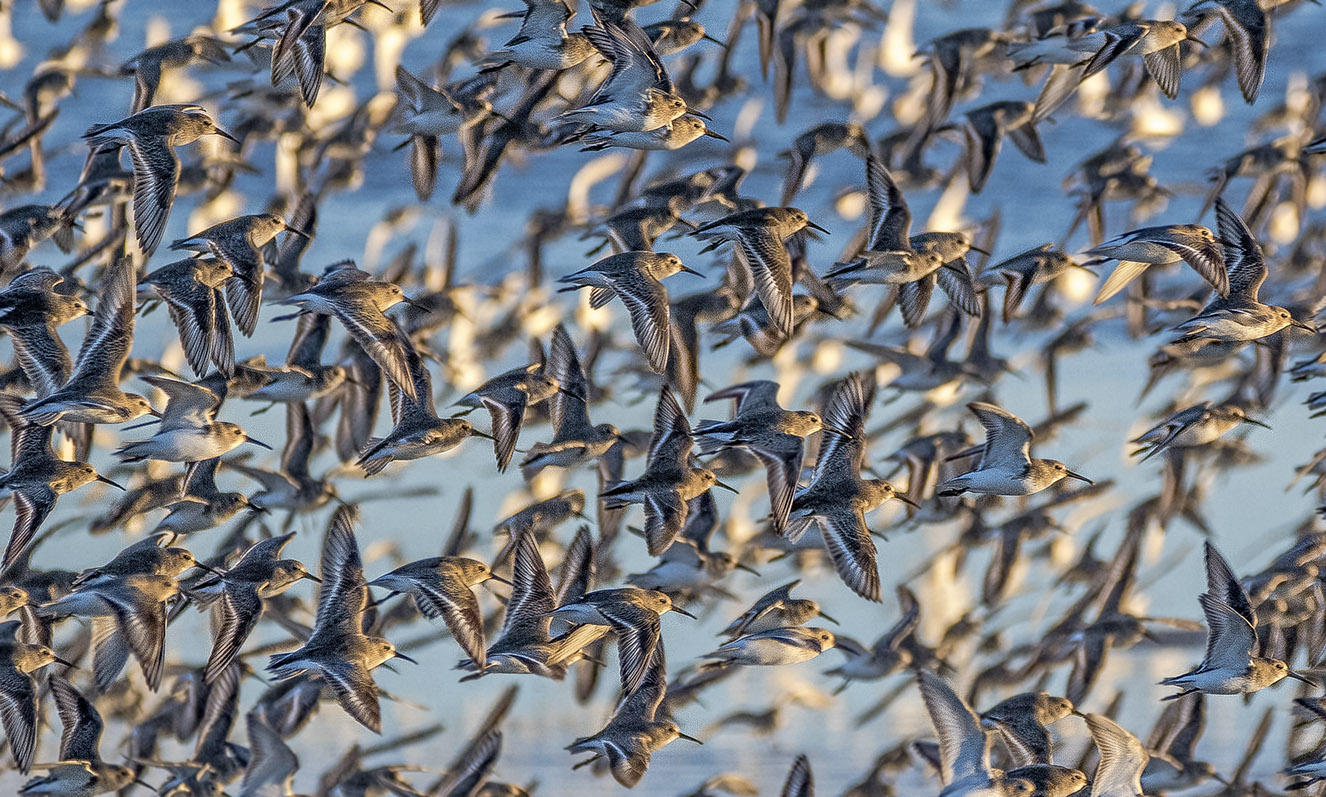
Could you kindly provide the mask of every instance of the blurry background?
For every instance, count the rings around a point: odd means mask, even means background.
[[[384,133],[371,148],[358,187],[326,195],[306,270],[350,257],[372,272],[412,242],[437,263],[449,228],[458,236],[455,282],[472,285],[472,307],[436,342],[446,364],[433,370],[441,409],[487,377],[525,361],[528,336],[545,337],[563,312],[585,325],[608,325],[629,337],[619,306],[590,313],[581,296],[524,295],[524,328],[498,356],[484,359],[472,345],[476,332],[510,310],[524,286],[524,224],[533,211],[574,202],[589,222],[612,200],[624,154],[581,153],[572,145],[505,163],[479,212],[469,215],[446,202],[459,174],[459,147],[447,140],[438,191],[429,203],[416,202],[400,137]],[[881,749],[931,731],[914,686],[878,717],[857,728],[856,715],[911,676],[854,684],[833,697],[836,680],[821,676],[842,658],[832,650],[810,664],[737,674],[678,717],[683,730],[706,740],[698,749],[681,740],[655,755],[639,794],[682,794],[719,771],[735,771],[774,791],[797,752],[808,753],[822,793],[833,795],[862,776]],[[714,110],[714,128],[736,144],[701,139],[678,152],[651,155],[646,174],[687,173],[733,159],[751,170],[742,192],[776,204],[786,163],[777,156],[805,128],[825,120],[859,120],[875,138],[916,117],[927,80],[913,49],[951,29],[1002,24],[1006,3],[903,1],[879,29],[835,33],[833,97],[809,91],[799,77],[786,124],[774,121],[771,87],[760,80],[754,35],[743,36],[733,62],[750,87]],[[572,769],[562,746],[601,727],[613,704],[607,682],[590,705],[574,704],[567,684],[501,675],[459,685],[454,642],[440,638],[410,653],[424,663],[376,673],[380,687],[400,699],[383,703],[387,735],[442,722],[444,734],[384,757],[432,767],[447,761],[508,682],[521,686],[494,777],[522,784],[537,781],[539,795],[617,793],[614,782]],[[1323,72],[1324,12],[1309,5],[1275,28],[1267,79],[1256,108],[1244,105],[1231,78],[1197,91],[1202,75],[1186,73],[1179,101],[1150,100],[1132,110],[1133,138],[1155,158],[1152,173],[1176,194],[1150,224],[1192,222],[1202,204],[1208,170],[1244,147],[1279,133],[1249,134],[1252,116],[1277,103],[1303,101],[1309,78]],[[1082,87],[1081,97],[1040,129],[1050,161],[1038,166],[1006,147],[983,194],[970,198],[961,178],[947,192],[909,191],[916,229],[948,229],[1002,215],[994,260],[1063,237],[1076,211],[1060,184],[1080,159],[1127,131],[1086,118],[1109,86],[1106,74]],[[351,473],[339,483],[346,500],[432,489],[435,494],[366,503],[359,534],[370,579],[404,560],[434,554],[448,530],[463,487],[477,488],[473,522],[492,555],[503,541],[484,530],[532,500],[516,469],[497,476],[487,442],[475,440],[446,456],[398,465],[372,481]],[[1166,334],[1132,341],[1116,319],[1097,324],[1097,345],[1064,361],[1059,404],[1087,401],[1090,409],[1062,436],[1037,450],[1097,480],[1113,479],[1116,506],[1159,489],[1160,460],[1137,466],[1126,443],[1184,383],[1172,376],[1136,405],[1150,355]],[[769,588],[802,575],[801,594],[815,598],[852,636],[869,643],[899,616],[892,589],[955,540],[957,526],[903,526],[899,504],[890,504],[869,519],[889,540],[879,545],[886,600],[873,606],[852,595],[822,562],[756,564],[760,578],[736,571],[723,584],[742,599],[704,608],[700,624],[672,614],[663,619],[669,666],[675,672],[718,643],[715,632]],[[1240,573],[1259,569],[1315,507],[1314,497],[1284,487],[1322,441],[1302,402],[1310,390],[1285,382],[1267,420],[1274,431],[1243,427],[1262,460],[1210,485],[1205,506],[1217,540]],[[67,53],[65,64],[83,69],[47,138],[49,179],[41,194],[4,202],[56,202],[76,181],[86,153],[83,129],[128,115],[133,80],[96,76],[146,47],[206,25],[226,31],[258,10],[240,0],[129,0],[104,51]],[[494,47],[515,33],[515,24],[494,20],[520,3],[445,3],[428,29],[419,28],[414,0],[385,0],[398,14],[369,6],[359,16],[367,32],[343,24],[328,32],[328,79],[307,124],[335,125],[362,103],[393,103],[395,64],[424,74],[450,39],[476,19]],[[750,377],[778,379],[786,406],[803,407],[820,383],[873,361],[837,342],[811,340],[787,347],[770,363],[748,365],[743,343],[703,355],[701,394]],[[822,274],[865,218],[861,160],[843,151],[818,160],[796,203],[834,234],[810,248],[810,263]],[[48,23],[31,0],[13,0],[0,17],[0,90],[16,98],[33,70],[93,19],[94,3],[70,0],[59,24]],[[1140,574],[1139,611],[1199,619],[1200,534],[1180,522],[1148,541]],[[1157,679],[1184,671],[1200,658],[1200,648],[1164,649],[1147,643],[1115,654],[1084,710],[1101,710],[1117,688],[1126,691],[1121,723],[1143,738],[1160,709]],[[268,142],[255,148],[230,191],[208,205],[183,195],[170,218],[166,242],[233,215],[264,210],[273,185],[290,190],[289,158]],[[1208,700],[1209,723],[1197,752],[1227,772],[1264,705],[1276,705],[1276,728],[1255,773],[1263,777],[1283,766],[1280,741],[1290,725],[1290,687],[1282,685],[1255,696],[1250,708],[1234,697]],[[68,525],[34,555],[34,565],[75,569],[102,563],[128,541],[122,532],[89,539],[85,524],[116,496],[96,485],[64,499],[49,523]],[[911,584],[923,601],[921,637],[930,642],[977,600],[988,550],[972,552],[958,577],[945,559]],[[996,324],[992,345],[1016,370],[996,392],[1001,405],[1034,423],[1047,413],[1038,355],[1048,336],[1013,333]],[[1039,574],[1018,572],[1015,598],[991,621],[1013,643],[1037,639],[1075,594],[1049,591]],[[156,102],[203,101],[226,128],[243,100],[227,99],[225,86],[250,74],[242,54],[230,64],[167,74]],[[311,727],[291,742],[304,764],[295,790],[313,790],[320,769],[367,732],[327,704]],[[592,417],[630,429],[649,427],[655,390],[612,377],[632,346],[598,364],[597,377],[614,391]],[[1108,555],[1122,534],[1124,510],[1106,511],[1109,501],[1060,513],[1071,533],[1050,539],[1057,562],[1067,563],[1090,532],[1104,527],[1100,551]],[[718,495],[731,550],[752,534],[766,505],[762,473],[742,480],[743,496]],[[168,632],[168,662],[198,666],[210,645],[205,619],[190,610]],[[161,309],[140,319],[134,354],[183,365],[175,335]],[[237,355],[283,360],[294,322],[268,322],[279,310],[266,306],[257,336],[237,341]],[[588,265],[590,245],[573,234],[551,243],[544,256],[548,280]],[[231,401],[221,413],[265,441],[283,440],[283,411],[248,417],[251,405]],[[736,710],[763,711],[779,703],[777,732],[755,736],[744,725],[714,731],[709,724]],[[315,567],[325,516],[300,518],[290,554]],[[685,238],[658,244],[717,281],[721,263]],[[880,427],[921,399],[883,389],[867,428]],[[986,85],[979,100],[1034,99],[1039,87],[1011,77]],[[721,39],[736,3],[710,0],[695,17]],[[951,423],[978,433],[959,392],[924,397],[947,406]],[[631,537],[618,544],[624,573],[648,567],[643,544]],[[121,479],[109,456],[117,430],[102,426],[92,464]],[[1070,717],[1054,729],[1072,751],[1088,743],[1084,726]],[[1088,276],[1060,286],[1086,309],[1096,285]],[[1268,248],[1286,244],[1298,226],[1291,217],[1274,220]],[[32,252],[31,263],[57,267],[67,260],[48,241]],[[903,441],[896,432],[873,442],[870,459],[877,464]],[[851,292],[866,317],[884,291],[866,285]],[[1109,235],[1140,225],[1113,206],[1106,211]],[[935,790],[913,770],[897,785],[900,795]],[[112,759],[126,725],[109,721],[103,754]],[[928,158],[939,165],[959,156],[959,144],[943,141]],[[860,318],[823,328],[846,337],[865,336]],[[1314,214],[1326,204],[1326,188],[1319,175],[1308,196]],[[894,314],[877,340],[896,343],[905,337]],[[53,757],[58,727],[43,734],[37,760]],[[567,485],[594,492],[593,473],[566,474]],[[255,485],[223,469],[221,488],[251,490]],[[533,487],[540,498],[561,489],[552,473]],[[642,23],[667,16],[669,3],[640,10]],[[527,425],[521,447],[548,436],[546,427]],[[261,626],[249,647],[281,638],[274,628]],[[13,791],[23,781],[12,772],[0,775],[0,792]],[[214,137],[196,146],[218,155],[231,145]],[[1175,7],[1150,2],[1146,15],[1167,19]],[[203,556],[212,530],[184,543]],[[726,408],[698,406],[692,421],[725,413]],[[680,275],[674,292],[699,289],[697,278]],[[71,351],[77,347],[78,323],[61,331]],[[246,681],[241,702],[246,706],[262,688]],[[501,84],[498,109],[519,95]],[[1089,246],[1080,227],[1066,251]],[[1239,207],[1247,181],[1227,193]],[[575,529],[569,523],[554,534],[565,543]],[[486,612],[500,605],[481,587]],[[164,247],[148,267],[170,262]],[[315,597],[309,584],[291,593]],[[1107,14],[1124,4],[1099,2]]]

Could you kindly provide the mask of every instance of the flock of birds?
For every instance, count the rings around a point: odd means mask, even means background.
[[[449,635],[462,673],[425,702],[475,679],[530,675],[567,682],[582,703],[606,680],[618,697],[607,723],[566,745],[602,779],[568,775],[567,791],[611,782],[674,795],[685,785],[646,780],[651,755],[676,741],[701,742],[681,711],[750,667],[792,667],[834,650],[838,690],[907,673],[866,716],[918,698],[934,725],[932,738],[893,738],[848,795],[959,794],[1131,797],[1205,786],[1224,796],[1326,789],[1326,696],[1318,679],[1326,653],[1326,535],[1312,518],[1254,562],[1230,561],[1213,542],[1203,503],[1212,479],[1257,458],[1236,430],[1265,425],[1284,384],[1326,377],[1317,324],[1326,258],[1326,71],[1307,78],[1277,106],[1259,97],[1267,69],[1321,69],[1276,61],[1271,23],[1326,30],[1322,9],[1292,0],[1204,0],[1157,20],[1140,1],[1107,16],[1079,0],[1011,0],[1002,27],[956,29],[904,53],[911,2],[888,9],[869,0],[685,0],[669,13],[644,0],[538,0],[477,14],[434,0],[292,0],[259,9],[223,0],[214,27],[158,43],[119,64],[107,58],[121,19],[153,11],[143,0],[102,0],[64,43],[0,100],[14,113],[0,132],[0,326],[14,353],[0,388],[13,459],[0,480],[15,517],[0,567],[0,714],[9,766],[28,776],[18,793],[75,797],[142,788],[164,795],[291,795],[299,763],[286,740],[319,735],[312,716],[340,709],[374,734],[384,730],[375,668],[418,664],[444,679],[451,662],[406,653]],[[319,232],[366,223],[318,210],[373,178],[416,194],[382,223],[388,241],[454,176],[452,204],[475,213],[499,185],[558,148],[629,151],[587,156],[564,205],[507,221],[526,266],[465,284],[452,221],[449,253],[405,248],[376,268],[318,253]],[[1087,408],[1058,400],[1068,360],[1104,336],[1155,342],[1146,393],[1177,374],[1185,379],[1132,453],[1162,463],[1154,494],[1121,497],[1104,475],[1033,455],[1032,445],[1069,435]],[[909,206],[931,190],[960,203],[989,186],[1004,138],[1035,163],[1073,141],[1042,137],[1038,125],[1070,116],[1123,131],[1108,148],[1082,157],[1066,187],[1090,243],[1078,253],[1053,242],[996,260],[998,221],[917,224]],[[439,490],[464,506],[439,556],[365,569],[355,528],[379,522],[342,494],[365,476],[385,482],[473,438],[491,442],[496,467],[474,474],[435,460]],[[1150,173],[1147,124],[1181,93],[1180,77],[1199,81],[1192,107],[1218,108],[1227,83],[1259,112],[1247,132],[1261,143],[1217,163],[1198,224],[1161,212],[1171,191]],[[497,779],[509,690],[445,768],[368,761],[426,743],[436,728],[347,753],[320,777],[319,795],[501,795],[550,792]],[[1255,727],[1243,762],[1199,756],[1207,701],[1246,697],[1287,678],[1301,682],[1281,776],[1250,777],[1282,696]],[[1205,636],[1201,662],[1161,682],[1175,690],[1145,743],[1098,685],[1110,651],[1140,642],[1185,646]],[[1137,575],[1149,542],[1181,521],[1205,533],[1202,621],[1145,616]],[[745,194],[756,124],[722,134],[710,113],[771,89],[776,121],[829,114],[790,141],[780,197]],[[375,64],[397,90],[350,107],[343,26],[367,30],[388,62],[427,27],[447,31],[434,65]],[[770,570],[813,571],[820,561],[866,606],[894,587],[900,612],[872,612],[880,627],[845,629]],[[834,257],[821,251],[829,229],[849,226],[793,207],[838,156],[859,176],[832,201],[866,220]],[[978,587],[979,599],[932,641],[910,582],[936,567]],[[1044,373],[1048,417],[1031,425],[994,397],[1015,368],[994,349],[1028,342]],[[668,668],[667,613],[736,616],[701,660]],[[90,80],[134,87],[125,111],[87,119],[82,143],[59,139],[58,117]],[[1060,615],[1025,643],[1008,643],[1006,614],[1029,563]],[[906,528],[950,529],[957,539],[916,574],[879,561]],[[220,415],[244,401],[286,412],[279,464],[264,462],[269,445]],[[495,553],[471,530],[470,489],[489,485],[526,503],[494,527]],[[546,286],[544,248],[576,234],[602,243]],[[745,371],[798,370],[823,376],[804,409],[786,409],[787,385]],[[175,642],[167,627],[193,608],[211,617],[210,651]],[[1125,500],[1094,533],[1064,524],[1064,511]],[[76,539],[119,533],[127,545],[106,563],[86,562]],[[317,568],[283,554],[294,538],[326,521]],[[96,489],[101,513],[51,519],[62,495]],[[183,202],[216,220],[160,247]],[[134,335],[144,316],[163,304],[179,344]],[[781,794],[812,795],[814,755],[795,758]],[[693,795],[758,793],[740,772],[712,776]],[[77,183],[48,186],[47,159],[86,156]],[[276,330],[290,333],[285,364],[243,354]],[[76,14],[59,0],[14,1],[6,16]],[[478,378],[457,353],[482,351],[478,369],[518,351],[522,365]],[[637,429],[593,421],[638,394]],[[1093,743],[1073,761],[1061,740],[1076,715]],[[1326,499],[1326,449],[1300,470]],[[105,724],[128,729],[122,756],[100,749]],[[766,592],[740,613],[737,569]],[[1073,288],[1112,263],[1092,304]],[[614,198],[591,205],[589,188],[619,175]],[[772,729],[778,707],[727,724]],[[419,617],[439,621],[424,640],[402,641]],[[64,342],[85,315],[91,317],[74,358]],[[1247,177],[1253,185],[1240,209],[1226,189]],[[1106,205],[1130,207],[1129,229],[1107,218]],[[246,181],[270,192],[256,202],[235,190]],[[888,64],[909,66],[910,80],[888,82]],[[647,555],[649,568],[627,575],[621,562]],[[888,454],[871,448],[889,434],[905,441]],[[993,547],[983,576],[968,555]],[[971,437],[959,396],[985,435]],[[37,742],[59,724],[58,752]],[[887,114],[877,83],[898,92]],[[251,489],[222,491],[218,475]]]

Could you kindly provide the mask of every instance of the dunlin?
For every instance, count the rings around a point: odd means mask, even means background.
[[[814,522],[819,524],[825,546],[841,579],[858,594],[872,601],[880,601],[880,585],[876,550],[864,516],[893,497],[916,508],[914,500],[898,492],[886,479],[861,479],[861,470],[866,458],[865,420],[873,393],[873,381],[869,390],[860,376],[854,373],[841,382],[827,404],[820,450],[810,485],[796,493],[789,509],[789,539],[796,543]]]
[[[1270,27],[1267,13],[1256,0],[1199,0],[1187,8],[1184,17],[1195,17],[1199,20],[1205,13],[1215,13],[1224,25],[1236,72],[1237,82],[1243,97],[1248,104],[1253,104],[1256,100],[1265,77],[1270,40]]]
[[[316,284],[279,302],[300,307],[305,311],[334,316],[377,364],[396,387],[411,399],[419,398],[406,349],[414,348],[395,323],[382,312],[398,303],[410,301],[397,284],[375,280],[346,261],[330,267]]]
[[[0,624],[0,692],[5,702],[6,710],[0,713],[0,718],[11,755],[19,771],[25,775],[32,766],[37,738],[37,723],[40,711],[38,686],[33,673],[51,664],[72,665],[58,656],[47,646],[23,641],[21,633],[22,622],[10,621]]]
[[[634,503],[642,503],[645,508],[645,537],[650,555],[659,555],[669,547],[680,532],[687,514],[687,502],[714,486],[723,486],[711,470],[690,465],[690,454],[693,444],[690,427],[681,408],[671,390],[665,386],[660,393],[654,416],[654,425],[645,472],[638,479],[616,482],[599,491],[606,508],[621,508]]]
[[[213,134],[237,141],[232,135],[219,128],[205,109],[198,105],[177,104],[148,107],[120,121],[90,127],[84,136],[93,151],[128,147],[133,165],[134,205],[134,218],[138,242],[145,256],[150,256],[160,242],[173,203],[181,167],[173,148],[190,143],[203,136]]]
[[[1174,699],[1193,692],[1212,694],[1248,694],[1263,689],[1288,676],[1315,686],[1311,680],[1291,670],[1284,660],[1254,654],[1259,647],[1256,631],[1257,619],[1246,591],[1221,553],[1208,541],[1205,545],[1208,590],[1198,597],[1208,625],[1207,649],[1202,662],[1190,672],[1162,680],[1161,684],[1179,687],[1182,691],[1167,698]]]
[[[1229,283],[1228,296],[1216,298],[1196,316],[1175,327],[1176,331],[1185,332],[1185,339],[1203,339],[1223,341],[1245,341],[1258,340],[1291,325],[1316,334],[1315,327],[1295,319],[1286,308],[1261,304],[1258,299],[1259,291],[1268,274],[1265,258],[1260,246],[1242,217],[1221,199],[1216,204],[1218,227]]]
[[[499,69],[508,65],[517,65],[531,69],[554,70],[568,69],[577,65],[597,51],[583,32],[567,32],[566,25],[573,18],[575,11],[565,0],[525,0],[526,9],[523,15],[506,15],[521,17],[521,24],[517,33],[500,49],[487,54],[481,63],[485,69]]]
[[[368,582],[368,586],[389,589],[391,595],[402,593],[410,595],[421,614],[430,619],[443,619],[453,637],[478,668],[482,670],[486,659],[483,621],[473,587],[490,579],[505,580],[495,576],[486,563],[462,557],[445,556],[427,558],[410,562]]]
[[[303,579],[321,582],[319,578],[309,573],[301,562],[293,559],[281,559],[281,553],[294,536],[294,532],[263,540],[249,547],[230,568],[214,573],[189,586],[186,594],[202,607],[210,607],[215,619],[216,636],[205,669],[206,681],[214,682],[228,671],[238,655],[240,649],[263,615],[266,599],[280,595]]]
[[[754,289],[775,327],[786,336],[792,332],[794,315],[792,292],[793,277],[791,259],[784,240],[801,233],[807,227],[827,234],[827,230],[811,221],[802,209],[787,207],[773,207],[741,211],[697,227],[691,234],[707,243],[704,251],[732,242],[753,279]]]
[[[800,583],[798,579],[774,589],[762,596],[745,612],[720,633],[732,639],[741,636],[785,627],[801,625],[815,617],[820,617],[836,624],[836,620],[823,613],[818,603],[810,599],[793,599],[789,592]]]
[[[824,424],[819,415],[813,412],[784,410],[777,402],[778,383],[765,380],[734,385],[711,394],[705,402],[733,399],[736,403],[735,417],[730,421],[703,421],[695,428],[695,436],[702,453],[710,453],[729,447],[745,447],[755,454],[766,467],[771,506],[771,520],[775,533],[782,533],[792,506],[793,494],[800,476],[805,437],[820,430]]]
[[[612,65],[612,72],[588,102],[579,108],[562,113],[560,120],[570,124],[584,124],[619,133],[649,131],[665,126],[689,110],[685,100],[679,96],[646,33],[632,19],[611,20],[595,12],[596,24],[583,29],[584,36]]]
[[[554,439],[547,443],[536,443],[531,446],[520,464],[522,475],[528,481],[547,467],[573,468],[608,455],[621,441],[619,430],[611,424],[592,425],[588,415],[590,386],[574,344],[564,326],[558,325],[554,330],[544,371],[559,385],[559,389],[549,400]]]
[[[867,222],[865,248],[852,260],[836,266],[825,275],[831,282],[864,282],[898,286],[898,302],[906,324],[913,327],[919,325],[929,305],[930,298],[936,283],[945,291],[953,305],[970,315],[977,315],[980,311],[972,278],[965,256],[972,246],[966,233],[942,232],[910,233],[912,218],[907,202],[892,175],[882,162],[872,154],[866,158],[866,179],[870,213]]]
[[[222,261],[209,258],[189,258],[160,267],[147,275],[141,282],[154,288],[166,305],[172,321],[177,329],[186,359],[196,375],[202,377],[207,375],[210,362],[226,378],[234,375],[235,365],[234,342],[221,287],[234,277],[232,269]]]
[[[166,393],[167,403],[157,432],[147,440],[127,443],[115,452],[123,461],[130,462],[152,459],[180,462],[200,462],[216,458],[247,442],[266,448],[271,447],[252,438],[237,424],[215,420],[223,398],[205,386],[162,377],[146,376],[143,380]]]
[[[99,749],[103,723],[102,717],[87,699],[65,678],[57,676],[50,679],[50,687],[55,700],[62,726],[59,760],[55,763],[38,767],[48,770],[48,775],[30,780],[19,790],[19,794],[54,795],[61,797],[85,797],[119,790],[135,782],[134,771],[128,767],[103,761]]]
[[[613,778],[620,784],[629,788],[634,786],[643,778],[653,753],[679,738],[699,743],[696,739],[681,732],[677,724],[660,711],[667,692],[666,665],[661,646],[648,661],[646,674],[639,688],[622,700],[606,726],[595,735],[578,739],[566,748],[573,753],[594,753],[593,757],[576,764],[577,768],[601,758],[606,760]]]
[[[566,665],[562,663],[550,665],[549,661],[560,647],[549,639],[551,614],[556,607],[551,583],[532,531],[518,530],[512,534],[513,587],[507,605],[500,634],[489,646],[483,662],[470,661],[465,668],[478,671],[465,679],[475,678],[488,673],[534,674],[559,679],[565,675]]]
[[[492,420],[491,427],[499,472],[504,471],[511,460],[527,409],[551,398],[561,389],[559,383],[546,372],[541,362],[514,369],[492,378],[457,401],[455,405],[469,408],[465,412],[481,407],[488,411]]]
[[[102,280],[102,292],[92,324],[83,343],[69,381],[53,392],[24,407],[24,415],[39,425],[48,426],[60,420],[85,423],[118,423],[138,418],[146,414],[157,414],[143,396],[123,392],[119,386],[122,372],[131,350],[134,327],[134,266],[130,258],[121,258],[108,268]]]
[[[699,275],[696,271],[685,266],[675,254],[638,251],[620,253],[603,259],[586,268],[560,278],[559,282],[568,284],[562,291],[574,291],[584,287],[591,287],[590,307],[601,308],[616,296],[626,306],[636,338],[655,371],[662,373],[667,365],[669,349],[669,299],[661,280],[680,272]]]
[[[72,462],[57,458],[51,446],[52,429],[27,422],[20,414],[21,399],[11,394],[0,393],[0,412],[11,429],[11,448],[13,459],[9,470],[0,476],[0,489],[8,490],[14,500],[16,512],[15,523],[3,557],[4,567],[12,565],[28,546],[53,509],[60,495],[77,489],[93,481],[100,481],[122,489],[118,484],[99,474],[94,467],[84,462]]]
[[[1166,265],[1182,261],[1187,263],[1222,296],[1228,296],[1230,287],[1221,244],[1209,228],[1201,225],[1169,225],[1137,229],[1122,234],[1084,252],[1093,259],[1086,261],[1089,266],[1114,260],[1118,262],[1113,272],[1102,284],[1094,301],[1097,305],[1112,297],[1144,272],[1151,265]]]
[[[324,540],[320,572],[321,583],[316,624],[300,649],[271,656],[267,669],[282,680],[307,672],[317,674],[346,712],[358,722],[376,733],[381,732],[379,689],[373,680],[371,670],[395,657],[414,662],[384,638],[365,635],[361,617],[367,603],[367,592],[353,524],[353,509],[343,506],[335,511]]]
[[[40,616],[72,615],[93,618],[94,655],[93,664],[98,691],[104,691],[110,687],[123,668],[131,653],[139,663],[149,689],[156,691],[163,677],[167,618],[166,601],[178,593],[178,584],[171,576],[154,573],[136,573],[125,575],[101,575],[81,585],[73,592],[38,608]]]
[[[941,797],[1010,797],[1033,794],[1035,790],[1031,781],[1009,776],[1001,770],[991,768],[989,762],[990,742],[975,713],[958,696],[943,678],[922,670],[917,676],[921,692],[934,729],[939,737]]]
[[[307,237],[307,233],[289,226],[283,217],[275,214],[266,213],[232,218],[172,243],[170,249],[178,251],[190,251],[209,254],[230,268],[231,275],[224,282],[227,304],[240,331],[247,336],[252,336],[256,328],[265,270],[265,262],[262,251],[277,235],[284,231]]]
[[[1065,478],[1073,478],[1093,485],[1091,480],[1069,470],[1061,461],[1030,457],[1030,446],[1033,436],[1031,428],[1021,419],[994,405],[983,402],[973,402],[967,406],[981,422],[986,432],[986,442],[980,450],[981,457],[975,469],[941,484],[936,489],[936,495],[945,496],[973,492],[1000,495],[1029,495],[1047,488]]]
[[[690,613],[675,605],[666,593],[632,587],[593,591],[562,605],[552,612],[551,617],[576,624],[608,625],[617,636],[623,694],[628,696],[641,687],[656,651],[662,651],[660,615],[670,610],[695,618]]]

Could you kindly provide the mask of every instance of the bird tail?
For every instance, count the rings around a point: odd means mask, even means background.
[[[283,680],[295,676],[303,669],[290,666],[297,660],[296,656],[302,652],[302,647],[300,650],[270,655],[267,670],[279,679]]]
[[[125,462],[137,462],[146,459],[146,453],[142,450],[141,443],[134,442],[122,446],[113,453]]]
[[[624,481],[617,481],[609,484],[601,490],[599,495],[603,508],[608,509],[619,509],[628,506],[630,502],[623,499],[620,496],[628,482]]]
[[[943,497],[950,497],[958,495],[965,491],[967,483],[964,476],[959,476],[942,483],[935,488],[935,495]]]
[[[392,457],[383,453],[384,439],[379,437],[369,437],[356,463],[369,476],[377,475],[392,461]]]
[[[865,265],[866,261],[862,258],[858,258],[850,261],[839,263],[835,263],[824,275],[825,279],[832,280],[832,279],[852,274],[862,269]]]

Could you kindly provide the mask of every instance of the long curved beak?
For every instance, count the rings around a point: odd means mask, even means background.
[[[514,587],[514,583],[509,580],[495,574],[490,573],[489,580],[497,581],[499,583]]]
[[[1288,670],[1288,676],[1309,685],[1315,687],[1319,685],[1317,682],[1300,673],[1293,670]]]
[[[1189,34],[1185,36],[1185,40],[1199,45],[1205,48],[1209,48],[1208,44],[1202,40],[1193,36]]]
[[[271,446],[263,442],[258,440],[251,437],[246,434],[245,438],[245,442],[253,444],[268,450],[273,450]]]
[[[124,491],[127,489],[115,481],[99,474],[95,478],[95,480],[112,486]]]
[[[320,584],[323,582],[321,578],[310,573],[305,572],[301,577],[301,579],[305,579],[313,581]]]
[[[700,745],[704,745],[702,741],[696,738],[686,734],[682,733],[679,730],[678,734],[678,738],[686,740]]]
[[[1315,326],[1296,320],[1291,320],[1291,326],[1293,326],[1315,334],[1319,332]]]
[[[682,265],[679,270],[686,273],[702,277],[706,275],[696,270],[686,266]]]
[[[232,141],[237,144],[243,143],[237,138],[228,132],[219,128],[215,129],[216,134]]]
[[[703,134],[705,136],[717,139],[726,142],[730,143],[730,139],[710,129],[706,128]]]
[[[976,252],[986,256],[990,256],[992,254],[990,252],[980,247],[973,245],[969,245],[969,249]]]
[[[680,607],[675,604],[674,603],[671,610],[675,612],[692,619],[698,619],[695,615],[684,609]]]
[[[294,227],[286,226],[285,231],[296,235],[307,240],[311,240],[312,234],[306,231]]]
[[[411,657],[398,651],[397,650],[394,654],[393,658],[398,658],[406,661],[413,664],[417,665],[420,663]]]
[[[149,406],[148,413],[155,418],[159,419],[163,417],[162,412],[155,409]]]
[[[820,611],[816,614],[820,617],[836,625],[840,625],[839,621],[822,611]]]
[[[71,669],[79,669],[77,665],[61,657],[52,655],[53,662]]]
[[[1269,424],[1246,416],[1243,418],[1243,422],[1251,424],[1262,427],[1263,428],[1270,429],[1272,428]]]
[[[920,504],[904,494],[894,492],[894,498],[914,508],[919,509],[921,508]]]
[[[754,575],[759,576],[760,574],[757,570],[751,567],[740,562],[736,562],[734,566],[737,569],[750,573]]]
[[[707,121],[712,121],[712,117],[702,111],[688,107],[686,111],[687,114],[698,117]]]
[[[1066,476],[1082,481],[1090,485],[1095,485],[1094,481],[1084,476],[1072,471],[1066,471]]]
[[[474,436],[490,440],[495,440],[496,438],[489,434],[478,430],[472,430],[471,434]]]
[[[813,222],[808,221],[806,226],[827,235],[831,234],[828,230],[817,224]]]
[[[727,490],[735,494],[739,494],[739,490],[721,481],[716,481],[714,486]]]

